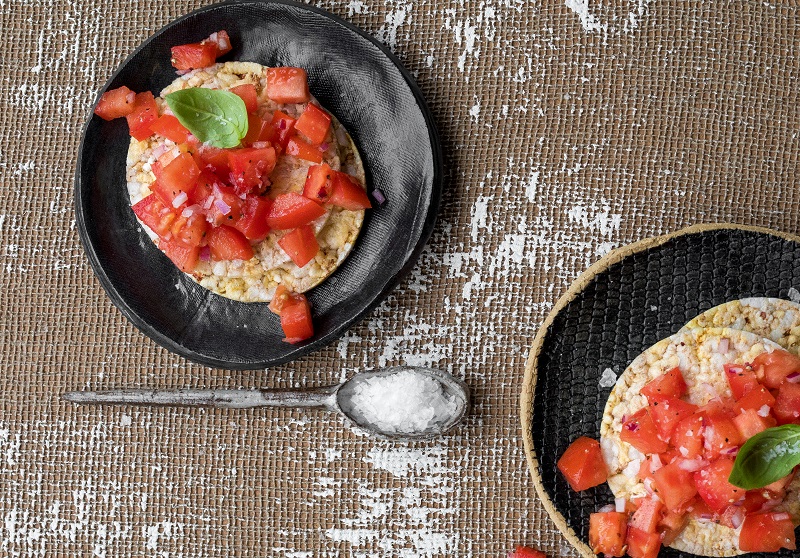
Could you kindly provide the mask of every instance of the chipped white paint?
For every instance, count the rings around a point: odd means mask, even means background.
[[[599,380],[599,386],[602,388],[609,388],[614,386],[617,380],[617,376],[613,369],[609,368],[605,368],[602,373]]]
[[[788,297],[791,301],[796,303],[800,303],[800,291],[799,291],[794,287],[790,287],[788,291]]]
[[[617,5],[612,4],[610,6],[601,2],[591,2],[587,0],[565,0],[565,5],[577,15],[584,30],[589,33],[616,34],[623,32],[630,33],[639,28],[648,11],[648,6],[655,0],[628,0],[627,5],[628,12],[623,17],[620,25],[618,16],[610,13]]]

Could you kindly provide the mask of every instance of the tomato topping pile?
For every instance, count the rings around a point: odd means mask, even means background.
[[[307,104],[296,120],[280,110],[259,114],[259,95],[255,84],[241,84],[229,90],[242,99],[247,112],[248,128],[239,145],[233,148],[222,148],[202,143],[171,112],[161,114],[152,92],[135,93],[125,86],[103,93],[94,112],[105,120],[126,117],[131,137],[141,141],[156,135],[169,141],[160,143],[158,159],[150,165],[156,180],[150,185],[151,193],[132,207],[136,216],[158,236],[157,246],[183,271],[191,274],[201,262],[247,260],[254,257],[254,245],[263,241],[271,231],[285,231],[276,242],[299,268],[308,265],[321,251],[312,222],[326,213],[326,207],[360,210],[372,207],[365,191],[355,179],[323,162],[331,129],[331,115],[311,102],[306,71],[300,68],[266,68],[266,96],[278,103]],[[215,64],[217,58],[233,50],[227,31],[221,30],[198,42],[171,47],[171,64],[181,73]],[[280,316],[287,342],[296,343],[313,336],[310,307],[304,296],[279,290],[282,308],[273,308]],[[270,195],[270,176],[281,156],[295,157],[310,163],[303,192]]]
[[[509,553],[507,558],[547,558],[547,556],[542,552],[526,546],[517,546],[515,551]]]
[[[749,438],[773,426],[791,423],[800,424],[800,358],[784,350],[761,354],[748,365],[725,364],[724,372],[732,393],[732,397],[716,396],[703,406],[696,406],[686,400],[687,386],[680,369],[675,368],[649,382],[640,391],[648,400],[648,405],[623,420],[620,438],[644,454],[637,476],[648,491],[648,496],[628,502],[624,511],[601,510],[590,515],[590,545],[595,553],[619,557],[626,553],[633,558],[654,558],[662,545],[671,543],[680,533],[690,518],[719,523],[740,531],[739,549],[749,552],[772,552],[782,548],[795,549],[794,525],[789,515],[775,509],[784,499],[786,487],[794,476],[794,471],[782,479],[761,489],[746,490],[729,483],[738,450]],[[605,480],[606,470],[597,441],[582,436],[571,444],[558,462],[558,467],[572,488],[577,491],[596,486]]]

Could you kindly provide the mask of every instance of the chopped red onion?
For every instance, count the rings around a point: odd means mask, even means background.
[[[270,142],[261,141],[256,142],[252,143],[251,147],[258,149],[260,149],[265,148],[270,146]]]
[[[181,216],[185,218],[187,218],[191,217],[194,213],[195,209],[193,209],[197,206],[190,206],[186,208],[182,212]]]
[[[706,521],[709,521],[713,519],[713,514],[705,513],[701,514],[699,514],[698,519]]]
[[[651,495],[655,493],[655,490],[652,484],[654,480],[650,477],[649,477],[644,480],[644,486],[647,491]]]
[[[210,209],[213,203],[214,199],[212,196],[208,196],[205,200],[203,205],[203,209],[207,210]]]
[[[659,454],[653,454],[651,458],[651,472],[655,473],[654,472],[663,467],[663,462],[662,464],[661,458]]]
[[[727,353],[729,349],[730,340],[727,338],[723,338],[719,343],[718,348],[718,352],[723,353]]]
[[[153,151],[153,157],[157,159],[161,157],[167,150],[167,146],[166,145],[162,143],[157,146]]]
[[[330,147],[328,143],[326,142],[324,142],[320,144],[319,149],[324,152],[326,152],[329,148]]]
[[[214,203],[214,204],[219,211],[224,215],[226,215],[231,211],[231,207],[227,204],[221,199],[216,199]]]
[[[188,134],[187,137],[187,142],[199,142],[198,138],[192,134]]]
[[[615,511],[620,513],[625,512],[627,502],[625,498],[617,497],[619,498],[615,498]]]
[[[281,119],[278,123],[278,129],[283,130],[286,128],[286,124],[285,120]]]
[[[790,519],[790,515],[789,514],[784,512],[785,513],[777,513],[773,514],[773,519],[777,521],[789,520]]]
[[[203,261],[210,261],[211,257],[210,248],[207,246],[202,246],[199,253],[199,258]]]
[[[769,415],[770,411],[770,407],[769,406],[765,404],[760,408],[757,412],[758,415],[765,418]]]
[[[378,205],[381,206],[386,203],[387,200],[381,190],[375,188],[372,192],[372,196],[375,200]]]
[[[598,510],[598,513],[603,513],[615,511],[615,506],[610,504],[602,507]]]
[[[172,203],[173,207],[177,209],[178,208],[184,203],[188,200],[188,196],[185,192],[181,192],[173,199]]]
[[[800,372],[793,372],[786,377],[786,381],[790,382],[791,383],[800,383]]]
[[[744,516],[743,510],[738,509],[731,515],[731,519],[730,517],[732,527],[735,529],[739,528],[743,522]]]
[[[695,472],[703,468],[709,464],[709,462],[700,458],[692,460],[685,459],[678,462],[678,467],[683,470],[689,472]]]
[[[728,456],[733,456],[737,454],[738,454],[739,448],[740,447],[734,447],[730,448],[727,448],[721,451],[721,454]]]
[[[177,70],[176,73],[177,75],[182,76],[187,74],[192,70]]]
[[[136,94],[132,91],[130,93],[126,95],[126,103],[130,104],[135,102],[135,98]]]

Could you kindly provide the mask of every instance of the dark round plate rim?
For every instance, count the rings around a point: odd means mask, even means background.
[[[680,236],[723,230],[738,230],[765,234],[800,243],[800,236],[762,227],[729,223],[715,223],[694,225],[665,235],[647,238],[614,250],[593,264],[575,279],[568,289],[557,301],[538,330],[531,347],[525,368],[523,384],[520,399],[520,417],[523,436],[523,444],[529,471],[532,477],[536,492],[543,506],[559,530],[584,558],[596,558],[588,544],[580,538],[554,504],[543,485],[539,471],[539,464],[533,445],[532,432],[533,404],[537,379],[538,359],[546,337],[553,322],[563,309],[581,293],[584,288],[601,272],[630,256],[662,245]]]
[[[361,320],[389,295],[414,266],[433,231],[441,201],[443,168],[443,154],[438,133],[433,116],[418,85],[400,61],[386,46],[364,31],[343,19],[320,8],[288,0],[226,0],[191,11],[169,22],[146,39],[125,58],[100,89],[82,127],[75,174],[74,198],[78,235],[93,271],[110,300],[134,326],[147,336],[166,349],[202,365],[238,370],[249,370],[279,365],[299,358],[317,350],[340,337],[353,325]],[[324,335],[307,344],[289,351],[284,357],[270,360],[245,362],[221,360],[191,350],[151,327],[147,320],[136,313],[126,301],[126,297],[116,289],[106,273],[90,240],[81,201],[82,189],[81,178],[86,132],[93,114],[93,108],[100,96],[134,57],[157,37],[184,20],[206,12],[245,4],[275,4],[308,11],[326,18],[371,42],[399,70],[415,99],[426,124],[431,145],[434,168],[429,205],[419,237],[397,273],[389,278],[380,292],[365,304],[362,310],[348,320],[343,321]]]

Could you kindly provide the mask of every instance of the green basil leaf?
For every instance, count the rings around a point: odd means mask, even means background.
[[[800,425],[791,424],[770,428],[752,437],[741,447],[736,458],[733,469],[729,477],[729,482],[734,485],[748,490],[764,487],[788,475],[796,465],[800,464]]]
[[[245,104],[240,97],[231,92],[204,88],[190,88],[169,93],[165,98],[170,109],[184,127],[200,140],[219,148],[235,148],[248,131],[248,119]]]

